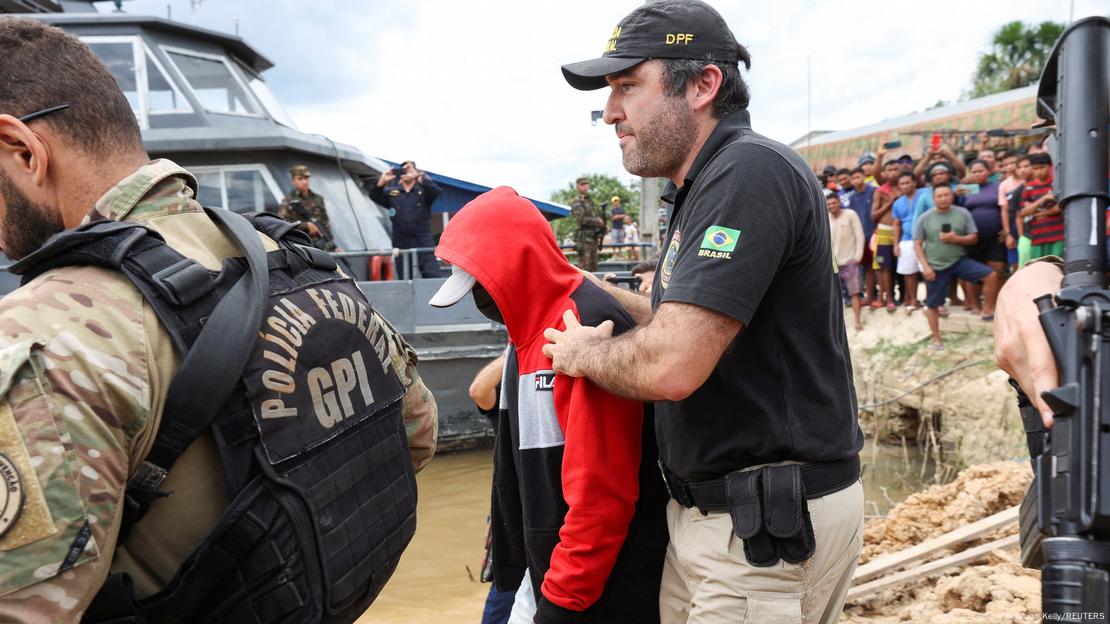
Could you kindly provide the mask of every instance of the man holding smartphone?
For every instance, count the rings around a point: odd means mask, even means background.
[[[935,208],[927,211],[914,221],[915,250],[926,281],[926,314],[932,337],[930,349],[938,351],[943,349],[939,328],[940,307],[944,302],[952,278],[984,283],[985,302],[983,309],[983,320],[992,320],[999,283],[998,275],[988,266],[967,257],[967,246],[975,244],[978,240],[978,231],[971,215],[965,208],[953,205],[954,193],[948,185],[942,183],[933,188]]]
[[[393,226],[392,234],[393,244],[398,249],[433,248],[435,244],[430,229],[430,206],[441,193],[441,189],[429,175],[415,167],[414,161],[406,160],[401,166],[383,171],[374,188],[370,189],[369,196],[375,202],[388,208]],[[417,253],[420,272],[425,279],[445,276],[431,251]],[[402,262],[399,273],[402,279],[413,279],[407,274],[407,263]]]

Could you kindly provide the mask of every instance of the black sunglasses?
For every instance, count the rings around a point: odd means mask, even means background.
[[[18,118],[19,121],[25,124],[50,114],[70,108],[69,103],[56,106],[28,114]]]

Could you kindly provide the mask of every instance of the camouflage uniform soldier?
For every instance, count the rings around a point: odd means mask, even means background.
[[[605,223],[604,216],[589,195],[589,183],[586,177],[579,177],[576,181],[576,187],[579,194],[578,198],[571,204],[572,214],[578,224],[575,241],[578,261],[578,266],[587,271],[595,271],[598,263],[598,251],[605,233]]]
[[[0,622],[77,622],[110,571],[130,573],[141,596],[165,586],[196,544],[206,535],[228,502],[212,435],[205,433],[186,449],[162,486],[175,494],[162,500],[135,526],[126,544],[116,550],[125,483],[150,451],[161,421],[166,392],[180,362],[171,340],[142,296],[122,274],[94,266],[71,266],[48,271],[0,301],[0,477],[6,487],[0,489]],[[194,201],[197,185],[194,177],[168,160],[148,161],[134,115],[110,73],[83,43],[55,28],[31,20],[0,17],[1,84],[19,84],[20,89],[0,89],[0,117],[0,247],[15,260],[37,249],[50,235],[89,221],[111,220],[139,222],[161,234],[172,247],[211,270],[218,270],[224,258],[240,252]],[[404,408],[413,463],[422,468],[434,452],[437,406],[416,372],[414,351],[389,329],[391,358],[407,391]],[[267,251],[277,246],[262,236]]]
[[[311,173],[306,165],[296,165],[290,169],[293,190],[285,196],[277,210],[278,216],[287,221],[301,221],[299,228],[309,234],[313,241],[314,245],[326,251],[337,251],[330,227],[330,222],[326,211],[324,198],[309,188]]]

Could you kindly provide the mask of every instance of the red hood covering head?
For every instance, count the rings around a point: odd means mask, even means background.
[[[561,326],[561,314],[570,306],[569,297],[585,278],[567,261],[557,243],[550,225],[536,206],[509,187],[499,187],[481,195],[467,204],[448,222],[435,251],[436,256],[467,271],[489,292],[504,317],[510,339],[518,347],[528,342],[549,326]]]

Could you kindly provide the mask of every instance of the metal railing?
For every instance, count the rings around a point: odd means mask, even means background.
[[[653,243],[642,242],[638,243],[606,243],[599,246],[600,251],[617,249],[615,250],[630,249],[635,251],[635,260],[647,260],[653,257],[653,251],[657,248]],[[574,251],[577,246],[574,244],[561,244],[559,249]]]
[[[354,251],[331,252],[332,256],[340,260],[359,258],[387,257],[394,259],[395,279],[401,279],[399,270],[402,265],[405,270],[403,274],[408,279],[414,279],[416,269],[418,265],[418,253],[434,253],[434,247],[422,247],[402,249],[398,248]],[[349,262],[343,262],[356,278],[370,279],[370,273],[369,266],[363,266],[365,274]],[[398,266],[397,259],[401,259],[401,266]]]
[[[418,266],[418,253],[434,253],[435,247],[405,248],[395,248],[334,252],[330,252],[350,275],[361,281],[370,280],[372,276],[369,263],[354,263],[346,261],[352,259],[381,257],[387,257],[394,260],[394,279],[420,279],[415,277]],[[653,243],[602,244],[599,248],[603,250],[622,250],[627,249],[635,251],[635,260],[645,260],[650,258],[655,247]],[[560,245],[561,250],[574,252],[575,244]],[[10,264],[0,265],[0,271],[7,272]],[[403,266],[404,272],[399,271]]]

